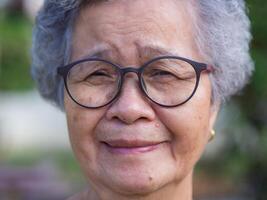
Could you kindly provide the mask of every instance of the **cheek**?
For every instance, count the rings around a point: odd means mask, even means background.
[[[188,156],[188,159],[198,159],[204,148],[207,142],[209,135],[210,111],[210,96],[211,92],[209,82],[205,83],[203,79],[204,87],[203,85],[199,87],[193,98],[183,105],[176,108],[167,109],[159,108],[160,107],[154,108],[157,110],[157,114],[160,120],[163,124],[170,132],[173,138],[173,154],[176,159]]]
[[[95,136],[94,132],[95,128],[101,119],[103,115],[103,111],[100,109],[96,110],[92,110],[81,107],[73,102],[68,96],[66,97],[65,98],[65,108],[69,133],[70,141],[73,149],[78,159],[83,160],[87,160],[92,158],[90,158],[94,153],[96,148],[95,147],[96,143],[95,142]]]
[[[164,111],[160,112],[159,117],[163,119],[161,120],[166,128],[171,132],[173,140],[173,144],[176,152],[174,153],[183,154],[193,152],[200,148],[202,149],[204,147],[208,132],[208,117],[206,113],[202,113],[202,116],[200,111],[196,113],[181,109],[181,110],[176,113],[170,113],[170,111]]]

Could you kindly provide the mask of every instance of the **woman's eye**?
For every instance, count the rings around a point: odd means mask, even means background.
[[[104,70],[97,70],[93,72],[92,72],[86,76],[83,80],[84,83],[90,83],[91,87],[93,85],[107,85],[115,83],[117,79],[116,76],[117,75],[113,72]]]
[[[96,71],[91,74],[89,75],[92,76],[109,76],[106,72],[102,71]]]
[[[152,72],[151,76],[174,76],[171,72],[162,70],[157,70],[153,72]]]
[[[106,76],[106,78],[110,77],[108,73],[104,71],[96,71],[94,72],[93,72],[86,76],[85,80],[93,78],[105,78]]]

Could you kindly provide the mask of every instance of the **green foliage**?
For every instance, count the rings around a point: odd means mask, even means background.
[[[1,11],[0,14],[0,90],[23,90],[27,89],[32,88],[32,81],[30,75],[30,52],[31,28],[31,24],[26,17],[19,13],[8,13]]]
[[[250,86],[247,93],[245,94],[249,94],[251,92],[256,94],[253,96],[257,98],[262,97],[266,99],[267,99],[267,92],[266,87],[267,79],[266,81],[267,67],[267,26],[266,22],[267,16],[267,1],[263,0],[248,0],[247,2],[249,11],[249,15],[251,19],[253,39],[252,44],[252,56],[255,62],[255,65],[256,69]]]
[[[249,14],[252,24],[252,30],[254,39],[253,44],[253,48],[262,49],[266,51],[267,51],[267,28],[266,24],[267,10],[267,2],[264,0],[247,0],[248,10],[249,8]]]

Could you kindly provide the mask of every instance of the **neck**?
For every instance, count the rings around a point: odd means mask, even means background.
[[[89,185],[88,191],[84,194],[85,198],[79,199],[82,200],[84,199],[89,200],[108,200],[112,199],[129,200],[159,200],[163,199],[174,200],[180,199],[178,200],[192,200],[192,172],[180,182],[168,184],[157,190],[151,193],[147,194],[137,195],[135,194],[133,195],[117,193],[109,190],[110,189],[104,188],[94,190]]]

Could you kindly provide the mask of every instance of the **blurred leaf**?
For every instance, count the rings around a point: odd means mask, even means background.
[[[19,90],[32,88],[32,81],[30,75],[30,52],[31,28],[31,24],[26,17],[20,14],[1,13],[0,20],[0,90]]]

